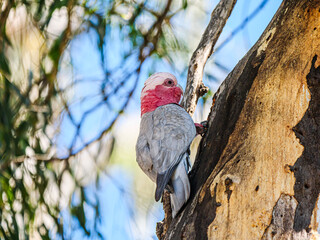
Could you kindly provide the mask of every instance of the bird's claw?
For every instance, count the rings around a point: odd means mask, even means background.
[[[196,123],[195,122],[196,130],[197,134],[200,134],[202,136],[207,132],[208,128],[208,121],[202,121],[200,124]]]
[[[200,124],[205,128],[208,129],[208,121],[206,120],[204,122],[203,120]]]

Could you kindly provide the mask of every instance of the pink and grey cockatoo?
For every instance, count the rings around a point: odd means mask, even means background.
[[[165,188],[170,192],[172,215],[174,217],[188,199],[190,194],[190,185],[188,177],[189,161],[189,155],[188,151],[191,143],[196,135],[196,127],[191,117],[179,104],[180,99],[183,92],[175,77],[169,73],[155,73],[148,78],[145,83],[141,93],[141,118],[140,131],[136,146],[136,155],[138,164],[151,180],[156,182],[155,200],[159,201]]]

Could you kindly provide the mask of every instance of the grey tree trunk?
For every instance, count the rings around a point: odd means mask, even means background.
[[[173,220],[166,231],[164,239],[249,239],[319,239],[318,199],[320,191],[320,44],[320,0],[285,0],[258,41],[223,82],[214,97],[215,103],[208,117],[209,129],[199,147],[197,158],[190,176],[192,189],[190,199],[181,213]]]

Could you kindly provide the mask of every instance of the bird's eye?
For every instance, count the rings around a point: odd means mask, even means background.
[[[165,85],[168,86],[173,86],[174,85],[174,81],[172,79],[168,79],[165,81]]]

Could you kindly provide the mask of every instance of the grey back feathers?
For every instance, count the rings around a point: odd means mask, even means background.
[[[188,149],[192,141],[196,135],[196,129],[193,121],[189,114],[182,108],[175,104],[162,105],[152,112],[145,113],[142,117],[140,127],[140,132],[136,146],[136,151],[137,161],[142,170],[147,174],[149,178],[157,184],[155,195],[156,202],[160,199],[165,188],[169,189],[173,189],[173,193],[170,195],[173,213],[175,215],[190,196],[190,186],[187,173],[187,163],[189,160]],[[170,187],[167,186],[170,180]]]

